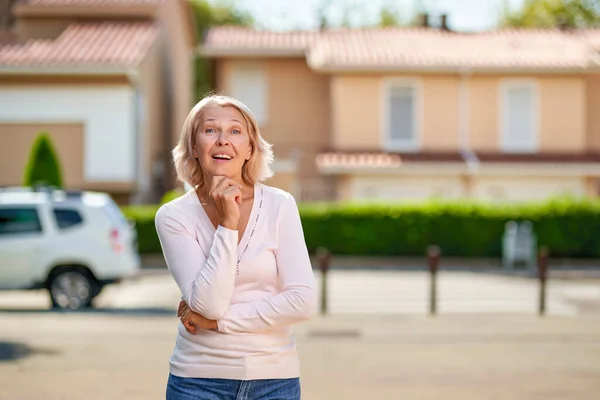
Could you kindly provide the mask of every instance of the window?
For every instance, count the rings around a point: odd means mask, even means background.
[[[522,81],[507,81],[503,85],[501,107],[501,146],[504,151],[511,152],[531,152],[537,150],[537,122],[538,118],[537,111],[537,89],[534,82]]]
[[[417,150],[419,143],[418,133],[419,129],[418,113],[419,109],[418,98],[418,86],[413,82],[396,82],[392,81],[387,84],[384,91],[384,106],[385,114],[384,118],[385,128],[385,146],[388,150],[403,151]]]
[[[0,208],[0,234],[1,236],[26,233],[41,232],[42,229],[36,208]]]
[[[60,229],[66,229],[70,227],[78,225],[83,223],[83,220],[81,216],[78,211],[74,210],[64,209],[54,209],[53,211],[57,224]]]
[[[109,218],[112,224],[119,227],[129,225],[127,218],[123,214],[120,209],[118,205],[111,199],[106,205],[106,206],[102,208],[105,213]]]
[[[240,65],[233,68],[231,78],[231,95],[238,100],[245,104],[252,112],[260,125],[264,124],[267,119],[267,109],[268,105],[267,96],[267,78],[264,69],[258,65]]]

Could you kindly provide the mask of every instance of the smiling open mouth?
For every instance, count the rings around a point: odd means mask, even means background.
[[[216,154],[212,156],[213,159],[222,160],[231,160],[232,158],[232,157],[226,154]]]

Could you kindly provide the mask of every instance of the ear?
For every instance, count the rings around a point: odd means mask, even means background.
[[[196,146],[194,145],[193,144],[192,150],[192,154],[193,158],[197,159],[198,158],[196,150]]]
[[[247,162],[251,157],[253,152],[253,147],[254,146],[250,145],[246,156],[245,158]]]

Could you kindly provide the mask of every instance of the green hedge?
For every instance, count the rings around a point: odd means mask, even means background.
[[[306,242],[312,253],[320,246],[327,247],[333,254],[422,256],[429,244],[438,244],[446,256],[473,257],[499,257],[501,253],[502,236],[506,222],[512,219],[532,221],[539,245],[549,246],[552,256],[563,257],[581,257],[600,258],[600,202],[555,200],[542,204],[512,205],[504,206],[462,203],[398,205],[360,205],[306,204],[300,206]],[[140,248],[141,252],[161,252],[155,230],[153,219],[157,206],[125,207],[125,214],[137,221]]]

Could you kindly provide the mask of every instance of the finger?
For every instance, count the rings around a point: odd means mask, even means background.
[[[209,192],[210,195],[213,196],[221,192],[228,187],[237,185],[237,183],[231,179],[223,176],[215,176],[212,180],[211,188]]]
[[[241,189],[235,186],[231,186],[223,191],[221,194],[221,197],[228,200],[236,200],[236,202],[238,198],[241,199],[242,195]]]
[[[179,318],[182,315],[184,310],[187,305],[184,301],[180,301],[178,308],[177,315]]]
[[[190,323],[186,323],[188,324],[184,324],[185,330],[192,334],[195,334],[196,332],[196,327]]]
[[[215,189],[212,194],[218,195],[219,193],[223,193],[223,192],[231,187],[236,187],[240,189],[242,189],[243,186],[239,183],[229,178],[223,178],[215,188]]]

